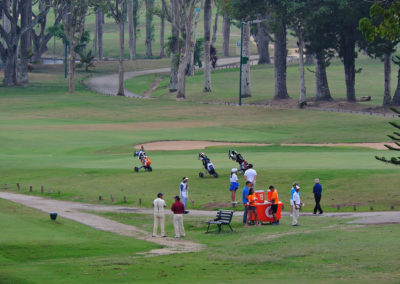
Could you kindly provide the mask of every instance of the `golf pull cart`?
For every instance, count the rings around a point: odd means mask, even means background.
[[[238,172],[245,172],[249,167],[249,163],[243,158],[241,154],[234,150],[229,150],[228,155],[228,157],[234,161],[236,161],[239,165]]]
[[[218,177],[218,173],[215,170],[214,166],[211,162],[210,160],[205,153],[201,152],[200,151],[198,158],[198,159],[202,161],[203,166],[206,171],[205,173],[203,172],[199,172],[199,177],[202,178],[203,178],[205,174],[207,174],[216,178]]]
[[[134,157],[139,157],[137,158],[141,161],[142,165],[141,167],[134,167],[135,172],[139,172],[139,170],[143,168],[144,169],[147,171],[151,172],[152,170],[151,163],[150,159],[146,156],[146,154],[142,148],[141,150],[134,152]]]

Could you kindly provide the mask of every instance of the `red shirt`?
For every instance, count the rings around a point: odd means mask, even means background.
[[[184,210],[184,205],[183,203],[179,201],[175,201],[171,207],[171,212],[172,210],[174,214],[183,214],[185,209]]]

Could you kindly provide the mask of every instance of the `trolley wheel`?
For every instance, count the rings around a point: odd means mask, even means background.
[[[218,173],[216,172],[213,174],[214,178],[218,178]]]
[[[149,164],[148,169],[149,170],[147,171],[152,172],[152,168]]]
[[[203,172],[199,172],[199,177],[202,178],[204,177],[204,173]]]
[[[138,167],[134,167],[134,171],[137,172],[139,171],[139,168]]]

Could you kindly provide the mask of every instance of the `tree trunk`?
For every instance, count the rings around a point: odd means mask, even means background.
[[[216,39],[217,37],[218,21],[219,14],[220,10],[220,6],[218,4],[216,0],[214,2],[217,9],[214,20],[213,33],[212,39],[211,41],[211,45],[214,46],[215,46]]]
[[[195,20],[193,36],[192,43],[191,51],[190,60],[187,72],[187,76],[194,76],[195,67],[194,64],[194,51],[197,38],[197,29],[199,18],[200,12],[200,8],[198,12],[196,12],[196,16]],[[203,2],[202,0],[201,6],[203,6]]]
[[[4,64],[4,75],[3,84],[6,86],[16,86],[17,84],[17,48],[15,45],[14,52],[10,52],[6,58]]]
[[[398,73],[398,79],[397,86],[395,92],[393,96],[392,105],[397,106],[399,106],[400,104],[400,68],[399,66]]]
[[[241,96],[242,98],[251,97],[251,91],[250,70],[250,62],[249,58],[250,54],[250,24],[243,24],[242,33],[242,58],[247,58],[247,62],[242,62],[241,88]]]
[[[312,65],[314,64],[314,60],[315,56],[314,54],[308,54],[307,52],[305,59],[305,65]]]
[[[348,36],[348,38],[342,35],[341,38],[341,47],[340,47],[342,55],[342,59],[343,61],[345,74],[346,90],[347,102],[356,102],[355,89],[355,41],[354,37]]]
[[[328,83],[326,69],[326,63],[324,53],[323,51],[316,54],[316,70],[315,74],[316,78],[316,87],[315,100],[318,101],[332,101],[332,99],[329,88]]]
[[[136,59],[134,47],[134,15],[133,0],[130,0],[128,3],[127,9],[128,19],[129,38],[130,61],[131,60],[135,60]]]
[[[391,58],[391,54],[389,53],[385,53],[384,56],[384,92],[383,103],[383,107],[386,107],[390,105],[391,103]]]
[[[165,11],[166,7],[164,6],[164,2],[162,2],[161,20],[160,35],[160,58],[166,57],[165,56]]]
[[[275,84],[274,99],[285,99],[289,98],[287,90],[286,67],[287,69],[287,53],[286,30],[286,25],[284,20],[281,15],[277,21],[277,25],[275,33],[274,56],[274,60]]]
[[[211,92],[211,72],[210,51],[210,47],[211,43],[210,40],[212,13],[212,11],[211,0],[205,0],[204,11],[204,87],[203,91],[206,92]]]
[[[98,53],[98,30],[99,16],[98,9],[96,9],[95,14],[95,28],[94,32],[93,47],[93,56],[97,57]]]
[[[299,36],[299,45],[298,43],[299,51],[299,57],[300,85],[300,96],[299,103],[300,107],[303,107],[306,103],[306,89],[304,71],[304,46],[303,33],[304,32],[300,31]]]
[[[68,79],[69,89],[69,93],[74,93],[75,91],[75,82],[74,78],[75,74],[75,63],[76,55],[75,51],[73,47],[71,47],[70,50],[68,61]]]
[[[124,96],[124,68],[123,64],[124,58],[124,22],[121,20],[118,24],[119,31],[120,49],[119,68],[119,82],[117,96]]]
[[[151,58],[153,56],[152,51],[152,42],[153,30],[153,26],[152,24],[153,16],[154,0],[145,0],[146,8],[146,39],[145,43],[146,47],[146,56],[147,58]]]
[[[228,57],[229,55],[229,49],[230,31],[230,27],[231,23],[230,19],[226,13],[224,13],[223,22],[223,53],[225,57]]]
[[[29,59],[28,60],[29,53],[30,48],[31,50],[31,32],[30,30],[21,35],[20,54],[20,59],[19,78],[19,82],[24,83],[28,83],[28,65]],[[32,1],[26,1],[21,12],[21,29],[32,23]]]
[[[11,22],[3,13],[2,20],[3,24],[3,28],[11,37],[7,39],[3,39],[1,43],[6,49],[5,54],[1,54],[4,65],[4,75],[3,84],[6,86],[16,86],[18,82],[17,81],[17,70],[18,48],[18,44],[19,42],[16,29],[12,26]],[[3,3],[4,7],[10,7],[10,4],[8,0],[4,0],[6,3]]]
[[[269,50],[269,43],[268,28],[266,23],[264,22],[258,24],[257,39],[257,46],[259,57],[258,64],[267,64],[271,63],[270,59]]]
[[[178,0],[171,0],[171,29],[172,39],[170,56],[171,58],[170,69],[170,77],[169,92],[176,92],[178,89],[178,59],[177,57],[179,53],[179,36],[180,16],[180,11],[178,3]]]
[[[103,34],[104,16],[104,12],[100,10],[99,11],[99,15],[98,32],[97,38],[98,40],[98,58],[101,62],[103,59]]]

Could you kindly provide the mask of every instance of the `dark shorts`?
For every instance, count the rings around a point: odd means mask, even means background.
[[[273,204],[272,203],[271,208],[272,213],[276,213],[278,208],[278,205],[277,204]]]
[[[249,206],[248,209],[249,210],[255,211],[256,209],[256,207],[254,206]]]

